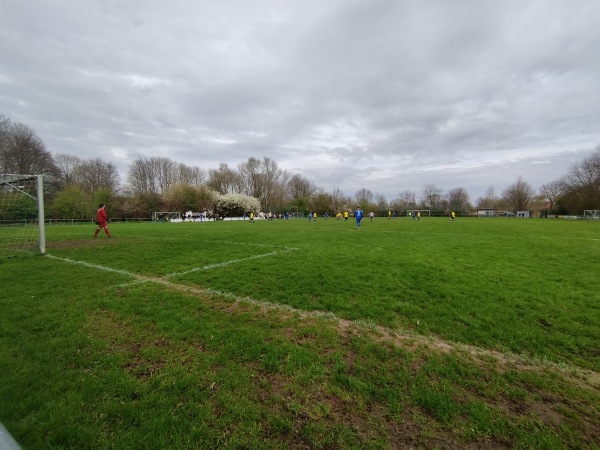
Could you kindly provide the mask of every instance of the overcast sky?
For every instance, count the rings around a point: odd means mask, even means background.
[[[394,200],[402,190],[413,190],[420,198],[424,184],[433,184],[445,191],[464,186],[474,203],[491,186],[498,195],[521,176],[536,189],[566,174],[570,166],[589,156],[600,143],[600,0],[218,0],[52,0],[0,0],[0,115],[34,128],[52,154],[71,154],[86,159],[99,157],[116,165],[124,182],[131,162],[140,157],[160,156],[208,171],[225,162],[233,169],[250,157],[269,157],[288,172],[301,174],[328,192],[337,187],[350,197],[363,187]]]

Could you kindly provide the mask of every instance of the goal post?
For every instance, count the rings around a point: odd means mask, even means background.
[[[43,175],[5,174],[0,174],[0,256],[14,257],[19,253],[37,251],[44,255],[46,246],[45,239],[44,186]]]
[[[584,210],[584,218],[589,219],[600,220],[600,210]]]

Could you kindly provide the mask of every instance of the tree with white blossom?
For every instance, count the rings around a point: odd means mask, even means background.
[[[241,194],[225,194],[218,196],[216,203],[216,211],[219,216],[224,218],[227,217],[239,217],[251,212],[256,212],[260,211],[260,202],[257,198]]]

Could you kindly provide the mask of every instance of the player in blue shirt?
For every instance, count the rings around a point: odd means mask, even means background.
[[[363,211],[358,206],[354,214],[357,226],[357,229],[360,229],[360,222],[362,218],[363,214]]]

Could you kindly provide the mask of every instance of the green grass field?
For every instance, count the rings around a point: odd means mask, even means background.
[[[93,225],[63,225],[46,227],[47,256],[21,256],[0,261],[0,420],[24,448],[56,447],[61,448],[318,448],[479,447],[596,448],[600,445],[600,230],[599,222],[532,219],[459,219],[454,224],[443,218],[364,220],[359,231],[353,221],[319,220],[187,223],[115,223],[109,226],[114,237],[92,239]],[[16,229],[0,229],[0,241],[9,239]]]

